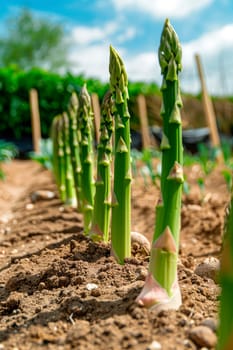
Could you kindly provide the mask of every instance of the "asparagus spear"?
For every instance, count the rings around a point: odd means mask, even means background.
[[[53,154],[53,171],[57,185],[61,201],[65,203],[66,199],[66,194],[65,173],[64,148],[63,147],[62,127],[62,123],[61,116],[60,114],[53,119],[52,126],[52,130]]]
[[[66,198],[65,204],[69,205],[76,206],[77,202],[75,193],[74,188],[74,182],[72,169],[71,160],[71,153],[69,139],[69,120],[67,115],[64,111],[61,117],[62,128],[63,146],[64,159],[65,177]]]
[[[98,146],[97,167],[97,171],[96,190],[94,202],[94,208],[91,232],[91,236],[94,238],[101,239],[105,242],[107,242],[109,238],[110,217],[111,207],[111,172],[112,150],[112,137],[113,127],[112,102],[112,97],[110,91],[105,95],[102,106],[102,110],[100,130],[100,141]]]
[[[78,126],[80,133],[80,150],[81,172],[81,194],[82,209],[84,220],[84,232],[89,233],[90,229],[93,211],[94,199],[94,188],[93,165],[93,131],[92,124],[93,114],[91,106],[91,100],[87,90],[86,85],[84,85],[81,90],[79,96],[78,124]]]
[[[69,129],[69,137],[71,157],[71,161],[73,173],[74,183],[77,201],[77,205],[79,211],[82,207],[81,198],[81,168],[80,155],[79,140],[80,136],[78,132],[77,123],[77,115],[79,106],[77,94],[73,92],[70,99],[68,107]]]
[[[219,335],[218,350],[229,350],[233,349],[233,304],[232,300],[233,284],[233,186],[231,192],[231,198],[230,203],[226,217],[225,231],[225,235],[223,245],[223,249],[221,261],[220,282],[222,289],[220,303],[220,320]]]
[[[123,263],[125,258],[130,256],[131,252],[130,230],[131,208],[131,175],[130,152],[130,117],[127,104],[128,98],[128,79],[123,62],[119,55],[114,48],[110,45],[110,61],[109,65],[110,79],[110,88],[113,98],[115,106],[114,110],[115,128],[115,148],[114,152],[115,156],[114,167],[114,186],[112,214],[111,236],[112,244],[112,253],[120,263]]]
[[[183,174],[182,164],[183,162],[182,129],[180,113],[180,109],[182,105],[179,86],[178,74],[181,69],[181,47],[177,36],[168,19],[166,19],[162,33],[159,50],[159,59],[163,80],[161,88],[163,101],[161,110],[161,114],[163,118],[163,136],[161,144],[162,156],[161,195],[161,199],[157,205],[156,210],[156,222],[150,258],[149,271],[144,287],[137,299],[138,303],[147,307],[155,306],[159,309],[173,308],[177,309],[181,303],[181,296],[177,278],[177,265],[179,241],[180,229],[180,216]]]

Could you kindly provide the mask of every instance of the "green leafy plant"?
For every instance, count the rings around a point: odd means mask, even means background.
[[[5,174],[3,170],[1,168],[1,163],[6,162],[11,160],[17,155],[18,151],[15,145],[9,142],[3,141],[5,140],[0,140],[0,178],[2,181],[5,177]]]
[[[224,160],[224,162],[226,165],[230,164],[231,166],[233,162],[232,153],[232,142],[223,138],[221,141],[221,148]]]
[[[148,186],[149,183],[147,179],[157,186],[159,186],[160,185],[156,182],[160,182],[161,174],[161,161],[160,163],[161,156],[161,152],[152,148],[147,148],[149,149],[144,149],[141,151],[134,149],[131,150],[132,171],[134,177],[141,176],[142,176],[144,180],[145,186]],[[155,167],[154,163],[154,159],[160,160],[159,161]]]
[[[112,203],[112,221],[111,230],[112,252],[113,254],[120,263],[124,263],[124,259],[131,255],[131,240],[130,236],[131,226],[131,177],[130,136],[130,116],[128,110],[128,79],[123,62],[116,50],[111,45],[110,50],[110,61],[109,65],[110,79],[110,88],[114,104],[115,135],[114,156],[114,183]]]
[[[37,162],[43,166],[45,168],[51,170],[53,167],[53,148],[52,141],[49,137],[48,139],[41,139],[40,142],[40,153],[34,152],[30,152],[29,155],[30,159],[31,159]]]
[[[199,164],[200,164],[205,176],[211,173],[213,170],[216,164],[216,160],[218,152],[218,150],[217,149],[213,147],[209,147],[202,143],[198,144],[198,158]]]
[[[223,170],[222,169],[222,174],[225,180],[227,187],[228,190],[230,191],[232,187],[232,170],[227,168]]]
[[[180,224],[181,199],[183,183],[183,170],[182,166],[183,162],[182,129],[180,111],[182,104],[180,93],[178,74],[181,69],[181,47],[177,36],[168,19],[166,19],[162,33],[159,50],[159,59],[163,80],[161,88],[163,99],[161,114],[163,118],[163,135],[161,143],[162,157],[161,190],[161,199],[157,205],[156,210],[156,223],[150,257],[149,272],[144,287],[137,299],[138,303],[147,307],[155,307],[159,310],[169,308],[173,308],[177,309],[181,303],[181,295],[177,277],[177,263],[179,246]]]

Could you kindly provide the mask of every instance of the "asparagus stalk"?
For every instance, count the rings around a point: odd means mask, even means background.
[[[220,322],[219,335],[218,350],[229,350],[233,349],[233,303],[232,299],[233,285],[233,186],[231,192],[231,198],[230,203],[226,217],[225,231],[225,235],[223,245],[223,249],[221,261],[220,282],[222,289],[220,303]]]
[[[97,167],[97,172],[96,189],[94,203],[94,208],[92,224],[91,233],[92,238],[103,240],[105,242],[107,242],[109,238],[110,216],[111,210],[111,172],[112,150],[112,138],[113,126],[112,103],[112,97],[110,91],[105,95],[102,106],[102,110],[100,130],[100,141],[98,146]]]
[[[128,101],[128,80],[124,65],[122,60],[114,48],[110,45],[110,61],[109,65],[110,79],[110,88],[115,106],[114,110],[115,128],[115,148],[114,152],[115,156],[114,165],[114,181],[112,211],[111,239],[112,241],[112,253],[116,258],[118,262],[123,263],[126,257],[130,257],[131,251],[130,229],[131,223],[131,175],[130,152],[130,118],[127,101]]]
[[[63,145],[62,128],[62,122],[61,115],[57,115],[53,120],[52,125],[52,131],[53,153],[53,171],[57,185],[61,201],[64,202],[66,201],[66,193],[65,174],[65,170],[64,149]]]
[[[51,131],[52,149],[52,170],[57,186],[59,183],[59,177],[58,158],[58,122],[59,116],[57,116],[53,118],[51,127]]]
[[[92,124],[93,114],[91,106],[91,100],[87,90],[86,85],[84,85],[81,90],[79,97],[78,124],[80,132],[80,150],[81,174],[81,187],[82,191],[81,193],[82,209],[84,221],[84,232],[89,234],[93,212],[94,198],[94,188],[93,165],[93,131]]]
[[[74,182],[72,169],[71,160],[71,153],[69,139],[69,120],[67,115],[64,111],[61,117],[62,128],[63,146],[64,159],[65,177],[66,199],[65,204],[73,206],[77,206],[76,194],[75,196],[74,186]]]
[[[179,241],[180,229],[180,215],[183,177],[183,170],[182,165],[183,161],[182,130],[180,111],[182,104],[179,86],[178,74],[181,69],[181,47],[177,36],[168,19],[166,19],[162,33],[159,50],[159,59],[163,80],[161,88],[163,101],[161,110],[161,114],[163,118],[163,135],[161,143],[162,157],[161,192],[161,199],[157,205],[156,210],[156,222],[150,258],[149,271],[144,287],[137,299],[138,303],[147,307],[157,307],[157,310],[171,308],[177,309],[181,303],[181,296],[177,278],[177,265]]]
[[[68,107],[69,129],[69,137],[71,157],[71,161],[73,173],[74,183],[77,201],[77,205],[79,211],[82,207],[81,198],[81,167],[80,156],[79,141],[80,135],[78,134],[77,121],[77,116],[79,105],[77,94],[73,92],[70,99]]]

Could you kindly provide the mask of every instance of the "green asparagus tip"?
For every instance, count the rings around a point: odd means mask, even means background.
[[[88,105],[92,104],[91,103],[90,96],[87,90],[87,87],[85,82],[82,88],[81,87],[80,95],[81,99],[83,103],[83,104]]]
[[[77,95],[75,92],[72,92],[72,94],[69,101],[68,111],[71,113],[74,112],[74,113],[77,112],[79,105],[79,103]]]
[[[167,18],[165,22],[161,37],[159,51],[159,61],[161,68],[161,73],[165,75],[167,80],[173,81],[177,79],[177,74],[182,68],[181,61],[182,55],[182,51],[180,43],[177,34]]]
[[[77,108],[78,104],[78,98],[76,93],[74,92],[73,91],[70,99],[70,103],[73,107]]]
[[[126,72],[123,61],[122,60],[116,50],[110,45],[110,58],[109,62],[110,84],[110,88],[112,93],[113,91],[116,95],[116,103],[123,103],[124,99],[122,95],[123,93],[128,99],[128,91],[127,87],[128,83],[128,80]]]

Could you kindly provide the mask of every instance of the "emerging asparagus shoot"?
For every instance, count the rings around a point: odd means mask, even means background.
[[[64,159],[65,177],[66,199],[65,204],[70,205],[76,207],[77,203],[76,196],[74,189],[74,181],[71,162],[71,154],[69,138],[69,122],[67,114],[64,111],[61,117],[62,126],[63,146]]]
[[[150,258],[149,271],[144,287],[137,299],[138,303],[147,307],[155,307],[159,310],[163,309],[172,308],[177,309],[181,303],[181,297],[177,277],[177,265],[180,229],[180,215],[183,177],[183,170],[182,165],[183,161],[182,130],[180,111],[182,105],[179,86],[178,74],[181,69],[181,47],[177,35],[167,19],[162,32],[159,50],[159,59],[163,80],[161,88],[163,100],[161,111],[161,115],[163,118],[163,136],[161,144],[162,156],[161,195],[161,199],[157,205],[156,210],[156,222]]]
[[[81,199],[81,171],[80,154],[80,150],[79,143],[80,135],[78,134],[77,121],[77,116],[79,104],[77,93],[73,92],[70,99],[68,107],[69,129],[69,137],[71,157],[71,161],[73,173],[74,183],[77,200],[77,204],[78,210],[81,210],[82,206]]]
[[[51,132],[53,148],[53,172],[58,189],[60,198],[62,202],[65,202],[66,197],[65,184],[64,160],[63,144],[62,133],[61,116],[59,115],[54,118],[52,123]]]
[[[82,209],[84,221],[84,232],[89,233],[91,227],[91,223],[93,211],[94,201],[94,187],[93,164],[93,127],[92,123],[93,115],[90,96],[87,90],[86,85],[84,85],[81,90],[79,97],[78,122],[78,126],[80,134],[80,150],[81,172],[81,191],[80,198],[81,196]]]
[[[105,95],[102,106],[102,110],[100,130],[100,141],[98,147],[97,172],[96,188],[94,204],[94,208],[91,232],[90,233],[92,238],[100,240],[107,242],[109,238],[110,219],[111,207],[111,172],[112,150],[112,141],[113,123],[113,119],[112,110],[113,106],[111,93],[110,92]]]
[[[114,183],[112,203],[112,224],[111,229],[112,253],[118,262],[123,263],[126,257],[130,257],[131,251],[130,226],[131,216],[131,173],[130,150],[130,116],[128,110],[128,80],[124,65],[119,55],[113,47],[110,47],[110,61],[109,65],[110,79],[110,88],[114,102],[115,136],[115,140],[114,153],[115,157],[114,162]]]

